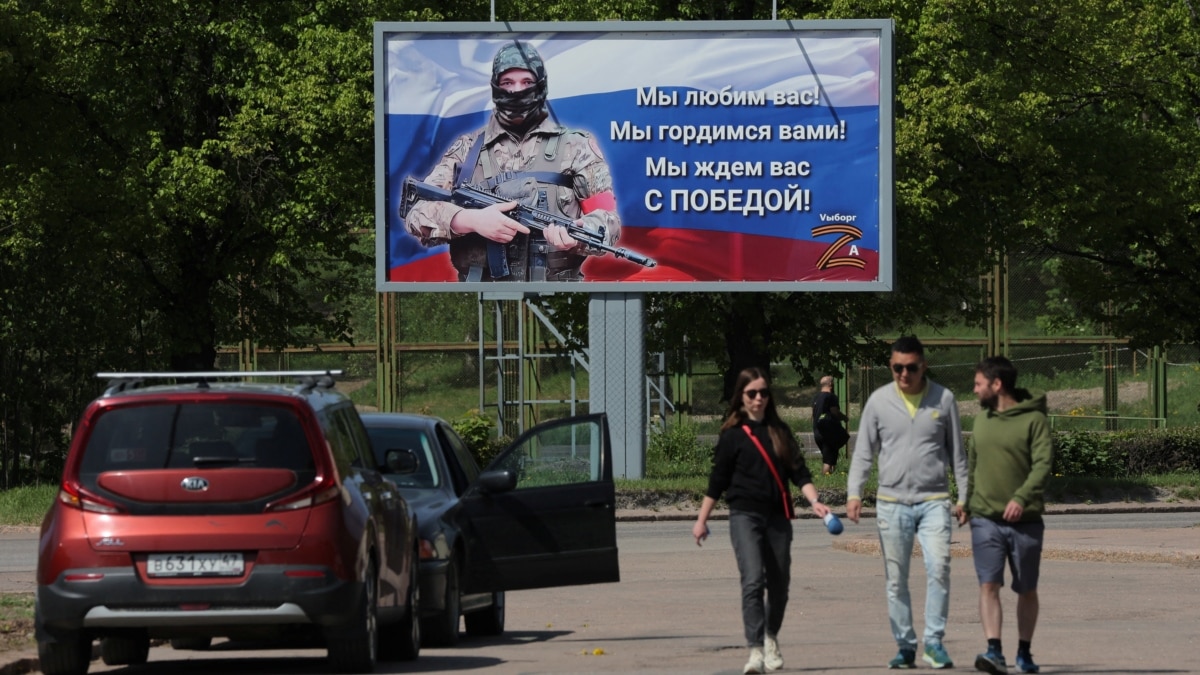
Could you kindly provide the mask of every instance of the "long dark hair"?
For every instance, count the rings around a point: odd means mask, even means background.
[[[778,414],[773,393],[766,401],[763,423],[767,426],[776,455],[783,460],[786,466],[793,466],[799,455],[799,445],[789,427]],[[742,425],[748,418],[743,403],[743,393],[748,384],[757,379],[762,378],[770,388],[771,382],[769,373],[757,367],[751,367],[741,370],[736,379],[730,406],[720,431]]]

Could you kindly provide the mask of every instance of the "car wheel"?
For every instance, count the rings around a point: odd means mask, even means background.
[[[76,631],[56,640],[38,643],[38,653],[41,672],[47,675],[85,675],[90,664],[92,652],[92,641]]]
[[[200,651],[207,650],[211,645],[212,641],[212,637],[185,637],[183,638],[174,638],[170,640],[170,646],[176,650],[196,650]]]
[[[464,615],[465,628],[468,635],[475,636],[497,636],[503,634],[505,627],[505,595],[503,591],[493,592],[491,607]]]
[[[420,588],[418,555],[416,551],[411,555],[407,606],[402,619],[389,629],[389,639],[384,641],[388,646],[388,657],[393,660],[409,661],[418,658],[422,644],[422,633],[420,616]]]
[[[101,638],[101,656],[104,663],[108,665],[140,665],[146,663],[150,646],[148,637],[144,635],[138,636],[116,636]]]
[[[445,595],[443,603],[443,610],[438,614],[421,620],[421,628],[424,644],[432,646],[451,647],[458,643],[461,611],[461,600],[458,567],[452,555],[447,565],[445,573]]]
[[[374,563],[369,563],[367,568],[354,615],[346,625],[333,628],[327,634],[327,653],[331,666],[337,673],[365,673],[373,671],[377,660],[378,638],[377,609],[377,577]]]

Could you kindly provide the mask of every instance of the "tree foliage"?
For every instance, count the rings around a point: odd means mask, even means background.
[[[0,97],[5,124],[0,125],[0,317],[0,409],[7,447],[39,448],[61,444],[56,431],[98,387],[90,375],[98,370],[212,370],[218,347],[251,338],[270,348],[350,338],[347,298],[356,288],[356,271],[372,264],[354,242],[373,225],[372,25],[375,18],[440,18],[429,10],[383,0],[122,2],[118,0],[3,0],[0,23]]]
[[[0,0],[0,326],[0,473],[10,481],[18,447],[49,475],[67,423],[98,387],[90,374],[105,369],[211,369],[218,347],[250,338],[265,346],[282,347],[362,337],[371,304],[369,238],[373,225],[372,21],[487,21],[493,3],[483,0],[188,0],[142,3],[117,0]],[[1197,340],[1200,328],[1200,284],[1190,270],[1200,251],[1200,21],[1194,0],[987,2],[980,0],[594,0],[495,0],[496,17],[504,21],[768,20],[774,6],[780,19],[892,18],[896,27],[895,177],[897,290],[891,293],[652,294],[647,301],[647,347],[685,358],[714,359],[728,369],[788,361],[807,381],[850,362],[886,357],[877,335],[975,320],[978,274],[1001,259],[1056,286],[1045,326],[1103,325],[1142,344]],[[432,334],[437,326],[470,319],[470,305],[414,300],[402,308],[406,337]],[[560,295],[549,301],[577,340],[586,340],[586,296]],[[1048,263],[1022,265],[1032,252]]]
[[[899,69],[898,165],[917,158],[912,177],[925,183],[919,201],[933,202],[964,229],[956,239],[976,238],[1013,263],[1030,253],[1055,255],[1042,271],[1057,284],[1057,307],[1046,319],[1058,325],[1086,322],[1144,345],[1195,341],[1200,334],[1200,285],[1188,267],[1200,252],[1195,235],[1200,219],[1200,24],[1195,3],[1154,0],[1130,3],[1078,0],[1050,4],[1027,1],[998,4],[972,0],[932,0],[928,2],[883,2],[856,6],[865,13],[896,13],[901,55]],[[906,157],[903,136],[915,129],[919,136]],[[915,201],[898,185],[900,208]],[[904,238],[900,255],[913,247]]]

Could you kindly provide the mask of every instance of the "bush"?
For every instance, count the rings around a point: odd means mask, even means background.
[[[1054,451],[1053,474],[1062,476],[1118,477],[1126,474],[1126,459],[1119,449],[1114,448],[1114,435],[1106,432],[1068,431],[1054,434]]]
[[[1098,432],[1072,431],[1055,433],[1055,447],[1054,474],[1064,476],[1083,476],[1103,478],[1200,472],[1200,427],[1182,427],[1171,429],[1134,430],[1119,432]]]
[[[1200,472],[1200,427],[1191,426],[1179,428],[1131,431],[1112,435],[1112,445],[1115,451],[1126,457],[1126,472],[1131,475],[1165,474],[1176,472]]]
[[[666,427],[652,427],[649,435],[646,453],[646,478],[683,478],[708,475],[711,468],[712,448],[699,440],[697,427],[689,422],[678,422]]]
[[[511,440],[506,437],[493,438],[494,426],[493,421],[481,414],[477,409],[473,409],[465,415],[451,422],[451,426],[465,442],[481,468],[485,468],[497,455],[511,444]]]

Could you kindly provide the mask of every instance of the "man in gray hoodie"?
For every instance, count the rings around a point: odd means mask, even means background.
[[[864,406],[849,472],[847,515],[856,524],[861,516],[863,487],[878,456],[877,525],[885,567],[889,621],[899,652],[887,665],[894,669],[914,669],[917,648],[908,583],[914,540],[920,541],[927,579],[923,659],[934,668],[954,667],[942,644],[949,607],[951,520],[961,520],[969,472],[954,393],[927,378],[923,344],[915,337],[901,337],[892,345],[890,363],[894,381],[875,390]],[[947,472],[952,465],[957,485],[958,501],[952,503]]]

